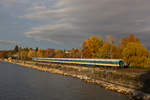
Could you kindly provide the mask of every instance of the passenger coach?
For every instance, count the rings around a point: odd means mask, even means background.
[[[70,58],[33,58],[32,60],[34,61],[47,62],[61,63],[64,64],[70,64],[85,65],[99,66],[110,67],[121,67],[119,68],[124,67],[125,67],[125,64],[123,60],[121,59],[84,59]]]

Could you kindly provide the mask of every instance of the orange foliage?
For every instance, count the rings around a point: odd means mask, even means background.
[[[0,52],[0,58],[3,58],[4,56],[3,52]]]
[[[80,50],[76,48],[73,48],[71,51],[71,58],[80,58],[81,56]]]
[[[44,57],[48,57],[51,58],[55,56],[55,50],[53,49],[46,49],[48,50],[44,50]]]
[[[118,46],[113,45],[112,48],[112,58],[117,59],[121,59],[122,57],[122,49]]]
[[[94,36],[90,38],[83,43],[82,48],[82,54],[84,58],[97,58],[98,57],[97,54],[99,48],[103,46],[103,42],[99,36],[95,37],[97,36]]]
[[[65,54],[64,53],[62,50],[56,49],[55,52],[55,57],[58,58],[63,58]]]

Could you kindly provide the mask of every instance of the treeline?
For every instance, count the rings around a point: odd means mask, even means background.
[[[63,57],[70,58],[79,58],[79,53],[78,49],[67,50],[66,52],[66,50],[52,49],[45,49],[47,50],[37,49],[36,50],[31,48],[29,49],[23,49],[19,50],[19,52],[17,54],[18,59],[28,60],[34,58],[32,57],[45,58],[65,58]]]
[[[52,49],[43,49],[35,48],[37,49],[29,48],[22,48],[18,46],[15,46],[14,50],[4,51],[0,51],[0,57],[1,59],[8,58],[10,57],[14,59],[27,60],[31,60],[31,59],[36,57],[41,58],[79,58],[81,57],[81,53],[80,55],[81,51],[79,49],[75,48],[71,49],[73,50],[68,50]]]
[[[145,47],[144,46],[141,42],[139,38],[134,36],[132,33],[131,35],[122,39],[120,44],[113,42],[115,41],[112,36],[107,37],[107,42],[100,39],[102,38],[98,37],[94,37],[96,36],[90,38],[83,43],[82,48],[83,58],[93,58],[116,59],[124,59],[125,62],[129,65],[133,67],[142,67],[146,68],[150,67],[150,51]]]
[[[99,36],[95,36],[91,37],[87,40],[84,41],[81,48],[80,49],[76,48],[71,49],[73,50],[68,50],[50,49],[44,49],[35,48],[37,49],[27,48],[22,48],[17,46],[13,49],[15,50],[7,51],[1,51],[0,54],[0,58],[12,57],[12,58],[24,60],[30,60],[34,57],[38,57],[43,58],[47,57],[50,58],[94,58],[113,59],[124,59],[124,61],[128,64],[133,67],[140,67],[149,68],[150,62],[150,53],[147,48],[143,45],[138,37],[136,37],[132,34],[127,37],[123,38],[120,43],[116,42],[114,38],[111,35],[107,36],[105,41],[101,39],[101,37]]]

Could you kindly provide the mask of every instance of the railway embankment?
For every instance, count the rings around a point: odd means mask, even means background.
[[[106,89],[118,92],[129,96],[131,99],[136,100],[150,100],[150,70],[146,69],[137,69],[133,68],[119,69],[106,68],[90,67],[75,65],[68,65],[52,63],[35,62],[31,61],[18,61],[14,60],[14,61],[10,62],[16,64],[26,67],[31,68],[42,71],[51,73],[64,75],[66,76],[70,76],[84,80],[85,82],[89,82],[91,83],[100,85]]]

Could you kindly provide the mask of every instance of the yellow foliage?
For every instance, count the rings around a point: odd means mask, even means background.
[[[123,57],[123,58],[127,64],[130,64],[132,66],[145,66],[143,67],[147,66],[148,56],[148,51],[141,43],[131,42],[127,44],[126,49],[125,47],[122,53]]]
[[[24,50],[20,50],[22,51],[19,51],[19,58],[22,60],[26,60],[24,59],[28,58],[28,51]]]
[[[30,49],[28,53],[28,58],[31,58],[36,57],[36,51],[31,49]]]
[[[116,59],[120,59],[121,57],[121,48],[115,45],[109,44],[110,43],[105,43],[100,49],[99,47],[98,54],[97,55],[101,58],[105,58],[109,59],[113,58]]]
[[[101,58],[111,58],[111,47],[112,49],[111,44],[106,43],[100,48],[99,49],[97,55]]]
[[[63,58],[64,56],[64,52],[61,50],[56,49],[55,52],[55,57],[58,58]]]
[[[126,47],[128,43],[133,42],[135,42],[140,43],[140,39],[138,37],[134,38],[136,37],[132,34],[131,35],[122,39],[121,44],[122,48],[125,48]]]
[[[41,58],[44,57],[44,51],[41,49],[40,48],[37,52],[37,57]]]

